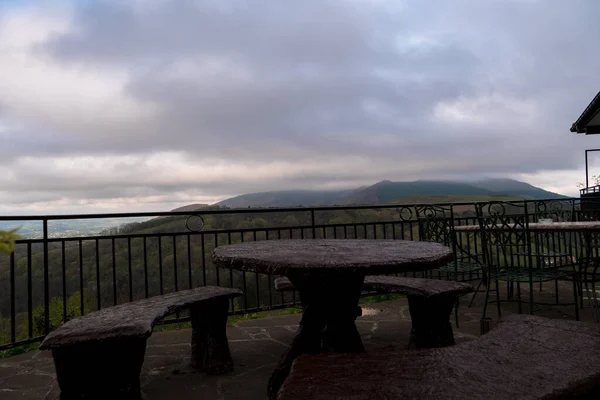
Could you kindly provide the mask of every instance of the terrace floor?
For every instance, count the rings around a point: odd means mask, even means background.
[[[300,318],[300,314],[292,314],[237,322],[228,325],[228,336],[236,371],[227,375],[211,376],[197,372],[189,366],[190,340],[191,336],[190,329],[156,333],[149,339],[141,380],[144,400],[157,399],[266,399],[266,389],[269,376],[279,356],[291,340]],[[55,378],[53,362],[49,352],[33,351],[0,361],[0,398],[4,400],[21,399],[32,400],[60,398]],[[368,352],[396,350],[401,351],[407,343],[410,327],[410,318],[406,299],[388,301],[363,305],[363,316],[357,319],[357,325]],[[457,343],[474,339],[479,335],[481,310],[484,295],[480,293],[476,298],[476,304],[470,308],[465,307],[470,297],[464,297],[459,309],[460,319],[460,328],[454,328]],[[554,306],[536,311],[536,315],[558,318],[574,319],[574,306]],[[554,301],[553,283],[544,284],[544,290],[541,294],[536,290],[536,298]],[[568,284],[558,291],[563,301],[572,301],[572,293]],[[581,312],[581,320],[592,321],[592,312],[587,304]],[[508,314],[517,312],[516,304],[502,304],[503,312]],[[487,314],[497,321],[496,306],[492,303]]]

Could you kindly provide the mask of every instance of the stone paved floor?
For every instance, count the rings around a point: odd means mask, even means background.
[[[239,400],[265,399],[268,378],[278,358],[292,338],[300,316],[296,314],[237,322],[228,326],[228,336],[235,365],[234,373],[218,376],[211,376],[196,372],[188,366],[190,349],[190,330],[185,330],[154,333],[149,340],[142,375],[142,387],[144,399],[208,399]],[[53,362],[49,352],[34,351],[0,361],[0,400],[23,399],[30,400],[49,399],[58,399],[59,394],[55,379]],[[406,299],[363,305],[364,315],[356,321],[368,352],[392,350],[402,350],[407,343],[410,326],[410,319]],[[468,298],[464,298],[460,310],[460,328],[455,329],[456,342],[475,339],[479,335],[482,294],[476,297],[476,304],[470,308],[466,308]],[[571,306],[556,306],[551,309],[537,310],[536,314],[554,318],[564,318],[573,319],[575,309]],[[503,312],[508,314],[518,311],[515,305],[503,305]],[[560,289],[561,299],[573,299],[569,289]],[[591,311],[589,307],[581,311],[583,320],[591,321]],[[554,295],[546,289],[541,297],[536,289],[536,296],[553,300]],[[491,305],[488,315],[497,321],[495,305]]]

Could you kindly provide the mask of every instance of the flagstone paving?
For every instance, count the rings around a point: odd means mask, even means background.
[[[189,366],[191,330],[187,329],[155,333],[149,338],[141,379],[143,397],[148,400],[171,399],[221,399],[225,400],[244,399],[266,399],[266,390],[269,376],[279,357],[291,340],[300,318],[299,313],[258,319],[240,321],[228,325],[228,336],[235,367],[234,373],[215,376],[199,373]],[[55,400],[59,398],[59,391],[55,379],[54,367],[50,352],[33,351],[27,353],[0,360],[0,399]],[[363,305],[363,315],[357,319],[357,325],[368,352],[396,350],[401,352],[408,343],[410,327],[410,317],[406,300],[400,299]],[[483,294],[479,294],[473,307],[467,309],[468,297],[463,298],[459,309],[460,327],[455,329],[456,342],[472,340],[479,336],[481,309]],[[571,305],[536,311],[536,315],[558,318],[574,319],[574,309]],[[503,312],[507,314],[517,312],[516,306],[503,304]],[[588,307],[582,311],[582,320],[591,321],[591,311]],[[495,321],[497,317],[495,305],[488,307],[489,315]],[[569,301],[572,292],[562,289],[561,299]],[[543,296],[553,300],[555,296],[546,287]]]

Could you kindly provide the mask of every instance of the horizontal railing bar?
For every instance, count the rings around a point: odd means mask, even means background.
[[[580,189],[580,194],[596,193],[600,192],[600,185],[596,185],[594,186],[588,187]]]
[[[0,351],[7,350],[11,348],[29,344],[36,342],[40,342],[44,339],[45,335],[40,335],[42,336],[38,336],[6,344],[1,344],[0,347]]]
[[[277,226],[258,228],[220,229],[222,230],[198,231],[185,231],[158,233],[136,234],[108,235],[82,236],[77,236],[61,238],[48,238],[47,242],[63,242],[86,240],[90,241],[98,239],[103,239],[107,240],[111,239],[142,238],[152,238],[178,236],[197,235],[225,234],[230,233],[246,233],[270,231],[281,229],[290,229],[295,230],[317,228],[327,228],[349,226],[369,224],[405,224],[416,223],[418,220],[385,220],[375,222],[371,221],[346,223],[328,224],[305,225],[299,226]],[[44,239],[21,239],[15,242],[18,244],[35,243],[43,243]],[[459,220],[459,218],[454,219]]]

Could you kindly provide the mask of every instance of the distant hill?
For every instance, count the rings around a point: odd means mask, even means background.
[[[490,201],[512,201],[517,200],[520,198],[505,196],[489,196],[467,195],[426,195],[422,196],[410,196],[392,200],[386,203],[391,205],[402,204],[434,204],[457,203],[466,203]]]
[[[261,192],[242,195],[223,200],[215,205],[233,208],[262,207],[286,207],[332,205],[367,204],[388,203],[411,197],[436,196],[462,196],[463,200],[455,201],[484,201],[488,198],[537,199],[564,198],[566,197],[531,185],[525,182],[509,179],[487,179],[474,182],[432,181],[394,182],[385,180],[373,185],[350,190],[336,191],[321,191],[299,190]],[[475,196],[479,200],[470,200],[464,199],[465,195],[471,199]]]
[[[176,212],[191,211],[195,211],[205,209],[211,207],[209,204],[193,204],[184,206],[171,210],[171,211]]]
[[[500,194],[504,194],[520,198],[529,198],[538,199],[542,198],[546,199],[555,198],[564,198],[568,197],[536,187],[525,182],[509,179],[501,179],[493,178],[474,182],[473,185],[475,186],[496,192]]]
[[[419,196],[451,195],[486,196],[493,196],[498,194],[492,190],[477,187],[467,183],[436,181],[393,182],[389,181],[382,181],[369,187],[356,191],[346,199],[346,203],[359,204],[388,203],[392,200],[406,197]]]
[[[354,192],[346,198],[346,203],[362,204],[384,203],[403,198],[415,196],[471,196],[504,197],[526,199],[536,199],[563,198],[564,196],[536,187],[524,182],[508,179],[487,179],[471,183],[467,182],[435,181],[396,182],[382,181],[371,186]]]
[[[216,205],[234,208],[261,207],[282,207],[313,206],[339,204],[355,190],[332,191],[288,190],[290,191],[279,191],[252,193],[229,198],[218,203]]]

